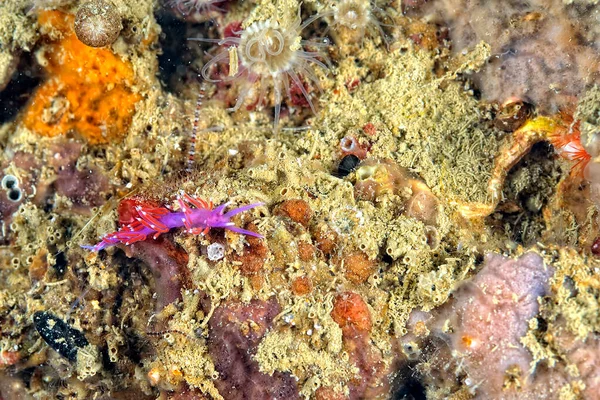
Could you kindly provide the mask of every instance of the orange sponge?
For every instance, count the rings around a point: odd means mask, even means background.
[[[137,103],[142,97],[138,94],[132,92],[131,87],[134,80],[133,68],[130,63],[122,60],[108,49],[88,47],[77,39],[73,31],[74,16],[58,11],[42,11],[39,16],[39,22],[43,31],[57,31],[61,33],[59,40],[51,42],[45,50],[47,64],[45,68],[48,74],[47,80],[39,87],[28,105],[23,118],[23,122],[27,128],[43,136],[53,136],[75,131],[85,137],[93,144],[109,142],[120,138],[126,134]]]
[[[366,304],[359,294],[352,292],[344,292],[337,295],[334,301],[334,305],[331,314],[333,319],[342,329],[344,335],[346,335],[354,329],[360,332],[366,332],[370,331],[372,324],[370,312]]]

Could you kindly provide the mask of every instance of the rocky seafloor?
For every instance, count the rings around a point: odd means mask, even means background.
[[[468,1],[462,0],[358,1],[70,0],[0,1],[0,400],[17,399],[600,399],[600,55],[600,4],[594,0]]]

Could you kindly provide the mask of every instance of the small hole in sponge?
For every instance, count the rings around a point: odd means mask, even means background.
[[[11,189],[8,193],[8,199],[13,202],[19,202],[22,198],[22,193],[20,189],[18,188],[13,188],[15,189]]]
[[[5,176],[4,176],[1,182],[1,184],[2,188],[6,190],[11,189],[18,187],[19,183],[18,179],[13,175],[7,175]]]

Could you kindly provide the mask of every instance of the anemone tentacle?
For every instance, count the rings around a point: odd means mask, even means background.
[[[326,59],[321,52],[305,50],[305,47],[321,49],[326,45],[302,40],[300,34],[302,29],[320,16],[310,17],[303,25],[300,18],[288,26],[284,26],[273,20],[258,21],[253,23],[239,32],[239,37],[226,37],[220,40],[200,38],[190,38],[190,40],[212,43],[217,42],[220,47],[227,47],[210,59],[203,67],[201,73],[205,80],[212,82],[228,82],[233,81],[240,84],[236,101],[229,111],[236,111],[240,109],[249,95],[256,83],[260,81],[260,100],[262,96],[265,81],[270,81],[274,100],[274,128],[278,128],[281,111],[281,104],[284,99],[283,89],[288,98],[292,98],[290,90],[290,82],[297,86],[305,99],[312,112],[316,114],[316,108],[309,92],[306,88],[301,76],[307,76],[307,82],[321,90],[319,81],[312,67],[317,67],[326,71],[330,68],[319,58]],[[217,78],[211,77],[213,67],[224,62],[235,62],[237,65],[230,65],[230,75]],[[230,51],[237,51],[236,57],[231,57]]]

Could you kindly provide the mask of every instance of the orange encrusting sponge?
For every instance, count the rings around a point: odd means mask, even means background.
[[[25,111],[23,122],[27,128],[41,135],[50,137],[66,133],[73,130],[85,137],[91,144],[105,143],[121,138],[127,133],[137,103],[142,97],[138,94],[132,92],[131,87],[134,80],[134,73],[131,64],[122,60],[108,49],[89,47],[79,41],[73,31],[74,16],[58,11],[44,11],[39,14],[39,22],[42,28],[58,30],[62,33],[61,39],[49,44],[45,52],[47,79],[36,91]]]

